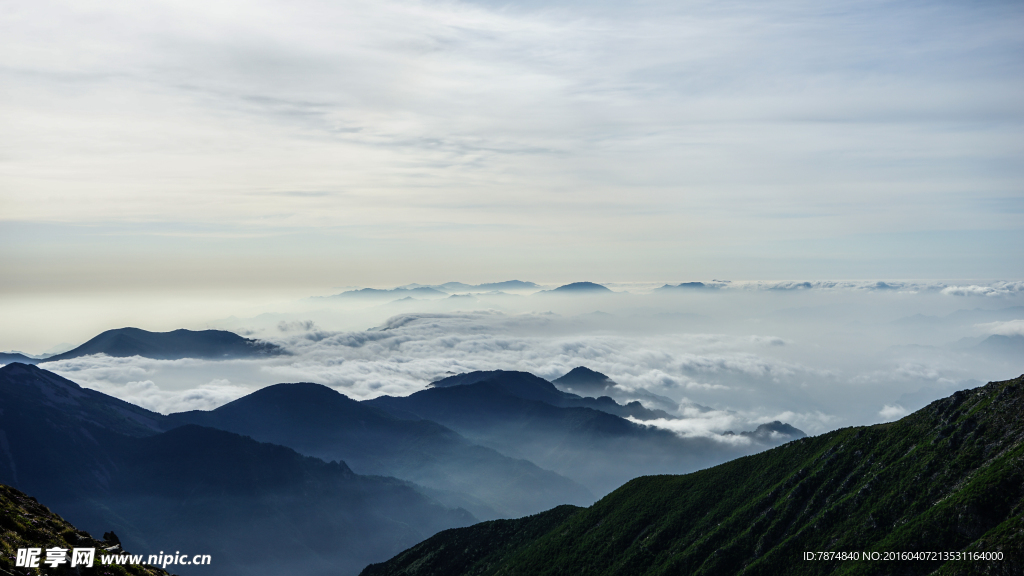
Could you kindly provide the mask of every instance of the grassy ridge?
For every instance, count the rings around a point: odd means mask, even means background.
[[[423,576],[472,575],[491,574],[509,554],[513,553],[549,532],[582,508],[564,505],[542,513],[515,520],[498,520],[485,522],[475,525],[470,529],[452,529],[441,533],[442,538],[434,537],[401,553],[386,564],[371,565],[363,574],[373,574],[389,565],[401,565],[403,570]]]
[[[0,575],[33,575],[44,574],[88,576],[92,575],[119,576],[169,576],[165,570],[146,565],[100,565],[101,554],[124,554],[120,547],[111,542],[96,540],[87,533],[79,530],[28,495],[6,485],[0,485]],[[42,560],[45,560],[45,549],[58,547],[70,550],[75,547],[96,549],[94,566],[70,568],[68,563],[53,569],[41,561],[39,568],[15,567],[15,559],[18,548],[43,548]]]
[[[366,568],[363,576],[448,574],[501,575],[619,575],[736,574],[755,575],[796,574],[1024,574],[1024,377],[956,393],[894,423],[838,430],[688,475],[638,477],[590,507],[576,511],[535,538],[516,538],[494,544],[486,524],[442,532],[388,562]],[[941,552],[966,551],[1003,552],[1003,561],[804,561],[803,554],[810,551],[855,552]],[[451,554],[461,554],[472,571],[437,571]],[[535,517],[519,520],[524,531],[537,522]],[[487,555],[487,562],[480,564],[469,561]]]

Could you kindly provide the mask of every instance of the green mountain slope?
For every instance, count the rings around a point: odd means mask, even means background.
[[[90,576],[94,575],[125,576],[168,576],[167,572],[156,567],[145,565],[104,565],[99,561],[102,554],[117,555],[126,554],[116,542],[96,540],[87,533],[79,530],[30,496],[0,483],[0,575],[31,575],[46,574]],[[92,567],[84,566],[71,567],[66,563],[56,568],[52,568],[41,561],[38,568],[16,567],[16,558],[18,548],[39,548],[43,550],[55,547],[63,548],[69,551],[76,547],[95,549],[95,558]],[[45,551],[42,557],[45,561]]]
[[[952,395],[894,423],[844,429],[802,440],[702,471],[680,476],[651,476],[634,479],[589,508],[579,509],[548,527],[544,521],[558,510],[506,523],[499,532],[508,536],[495,542],[495,522],[442,532],[384,563],[367,567],[362,576],[400,575],[605,575],[950,574],[1024,574],[1024,376]],[[1000,552],[1003,560],[873,560],[862,557],[865,552],[892,553],[917,552]],[[861,554],[860,560],[804,560],[805,552],[845,552]]]

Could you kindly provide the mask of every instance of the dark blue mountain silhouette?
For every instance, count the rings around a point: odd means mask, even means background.
[[[660,410],[649,410],[638,402],[631,402],[622,406],[609,396],[587,397],[558,390],[553,384],[532,374],[521,372],[498,371],[481,371],[450,376],[432,383],[431,387],[448,387],[490,381],[496,384],[509,394],[524,399],[541,401],[551,405],[565,408],[572,407],[586,407],[622,417],[631,417],[641,420],[649,420],[674,417]],[[582,369],[607,380],[606,376],[582,367]]]
[[[716,289],[714,285],[710,286],[702,282],[694,281],[692,282],[686,282],[675,285],[667,284],[655,290],[656,291],[692,290]]]
[[[188,422],[243,434],[258,440],[287,446],[304,454],[328,460],[343,460],[359,473],[387,475],[411,481],[438,491],[433,495],[447,504],[466,508],[479,518],[516,517],[534,513],[561,503],[591,502],[594,498],[583,486],[525,460],[509,458],[492,449],[475,445],[454,431],[428,420],[403,420],[372,406],[355,401],[332,389],[318,384],[300,383],[269,386],[211,411],[195,411],[169,415],[171,422]]]
[[[363,402],[391,412],[399,417],[428,419],[453,429],[471,440],[512,456],[525,458],[579,482],[598,494],[602,494],[629,479],[640,475],[689,471],[747,453],[752,449],[736,449],[708,438],[681,438],[672,432],[635,423],[601,409],[626,409],[610,399],[585,398],[560,391],[551,383],[529,373],[494,371],[455,375],[434,383],[431,388],[401,398],[386,396]]]
[[[0,482],[34,495],[76,526],[94,533],[116,532],[127,548],[140,553],[180,550],[213,555],[214,564],[200,568],[176,567],[175,571],[185,575],[353,574],[369,561],[379,561],[441,529],[473,523],[472,514],[443,506],[409,483],[391,478],[355,475],[344,462],[328,462],[299,454],[287,447],[261,443],[233,433],[192,425],[178,427],[168,418],[89,389],[35,366],[15,363],[0,368]]]
[[[605,375],[590,369],[583,366],[578,366],[563,376],[553,381],[554,384],[571,388],[578,391],[597,392],[604,391],[614,385],[614,382]]]
[[[35,364],[39,362],[39,359],[33,358],[17,352],[0,352],[0,364],[7,364],[15,362],[27,364]]]
[[[552,381],[561,391],[588,397],[595,397],[602,402],[602,406],[591,406],[622,417],[629,416],[640,420],[667,419],[675,419],[676,417],[660,409],[647,409],[638,399],[642,400],[649,406],[664,406],[676,411],[678,403],[667,397],[655,394],[644,388],[634,388],[628,392],[624,389],[617,388],[617,384],[606,375],[583,366],[578,366],[563,376]],[[618,400],[624,400],[623,396],[632,399],[619,409],[611,409],[601,396],[613,397],[618,396]]]
[[[105,331],[75,349],[37,361],[44,362],[69,359],[94,354],[103,354],[116,357],[140,356],[157,359],[175,359],[188,358],[219,359],[267,356],[286,353],[278,346],[270,343],[242,337],[232,332],[217,330],[194,331],[183,329],[166,332],[153,332],[131,327]]]
[[[562,293],[567,292],[611,292],[611,290],[602,285],[590,282],[575,282],[554,288],[556,289],[549,291]]]

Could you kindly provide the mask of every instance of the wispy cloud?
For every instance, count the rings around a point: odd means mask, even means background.
[[[1007,321],[995,322],[976,324],[975,327],[988,334],[995,334],[1007,336],[1024,335],[1024,319],[1016,319]]]
[[[243,396],[252,391],[231,384],[228,380],[219,379],[185,390],[163,390],[151,380],[132,381],[122,385],[112,385],[105,382],[93,382],[91,388],[109,394],[147,409],[165,414],[193,410],[210,410]]]
[[[908,414],[910,412],[898,404],[896,405],[886,405],[879,411],[879,415],[886,421],[896,420]]]
[[[382,260],[428,272],[460,262],[475,273],[497,261],[547,275],[572,260],[647,277],[669,265],[735,273],[763,263],[749,278],[780,270],[836,274],[871,261],[899,260],[886,269],[969,277],[1009,273],[998,254],[1013,251],[1021,232],[1020,222],[1002,208],[1019,196],[1023,80],[1018,2],[911,4],[854,1],[827,5],[793,0],[780,3],[506,4],[438,1],[150,2],[145,11],[126,4],[18,0],[0,26],[0,124],[5,135],[2,199],[5,219],[35,223],[97,223],[98,231],[128,222],[162,223],[204,241],[194,247],[162,245],[142,231],[128,244],[190,257],[218,255],[231,264],[242,255],[323,274],[318,258]],[[24,267],[58,253],[42,241],[42,227],[17,247]],[[79,257],[93,260],[99,240],[85,232]],[[196,223],[230,230],[230,237],[201,236]],[[174,276],[197,260],[161,260]],[[376,283],[383,267],[365,264],[358,275]],[[271,232],[275,242],[232,242]]]
[[[996,297],[1024,293],[1024,282],[1018,281],[1012,282],[1000,282],[993,285],[977,285],[949,286],[941,290],[943,294],[959,296],[973,296]]]

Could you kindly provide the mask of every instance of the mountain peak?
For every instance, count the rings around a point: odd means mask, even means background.
[[[803,431],[788,424],[777,420],[771,422],[758,425],[754,431],[739,433],[744,436],[752,437],[759,440],[766,440],[786,437],[793,439],[803,438],[807,436]]]
[[[12,362],[0,367],[0,374],[18,375],[25,374],[33,374],[46,372],[45,370],[41,369],[34,365],[18,362]]]
[[[349,418],[366,411],[358,402],[331,388],[321,384],[304,382],[275,384],[262,388],[210,411],[190,411],[170,415],[171,419],[180,423],[189,422],[217,427],[225,427],[233,431],[255,437],[260,437],[255,431],[271,422],[280,420],[310,426],[321,425],[339,418]]]
[[[31,389],[33,394],[39,395],[50,402],[56,402],[64,404],[71,402],[73,398],[79,398],[85,396],[85,390],[76,383],[72,381],[34,365],[21,363],[11,363],[0,368],[0,386],[6,385],[13,386],[12,390],[20,390],[20,395]]]
[[[267,403],[279,406],[283,403],[317,403],[321,404],[352,403],[356,402],[331,387],[322,384],[306,382],[298,383],[282,383],[270,385],[262,388],[222,406],[216,410],[221,410],[230,406],[257,403]]]
[[[334,398],[338,396],[346,397],[332,388],[323,384],[307,382],[299,382],[295,383],[282,383],[270,385],[253,392],[250,396],[289,394],[299,395],[311,398]]]
[[[604,286],[596,283],[583,281],[585,282],[576,282],[564,285],[554,289],[553,292],[611,292],[611,290]]]
[[[165,332],[154,332],[132,327],[106,330],[73,350],[46,358],[42,362],[62,360],[96,354],[104,354],[115,357],[139,356],[164,360],[190,358],[219,359],[284,354],[284,350],[275,344],[242,337],[232,332],[220,330],[206,330],[196,331],[181,329]]]
[[[429,387],[441,388],[464,385],[470,385],[498,377],[506,372],[502,370],[493,370],[491,371],[475,371],[451,375],[430,383]]]
[[[539,400],[548,402],[560,400],[565,394],[557,389],[551,382],[527,372],[495,370],[493,371],[477,371],[450,376],[432,383],[431,388],[445,388],[483,384],[493,385],[511,395],[530,400]]]
[[[602,390],[614,384],[612,380],[602,373],[595,371],[583,366],[578,366],[563,376],[553,381],[554,384],[570,388],[576,390]]]

